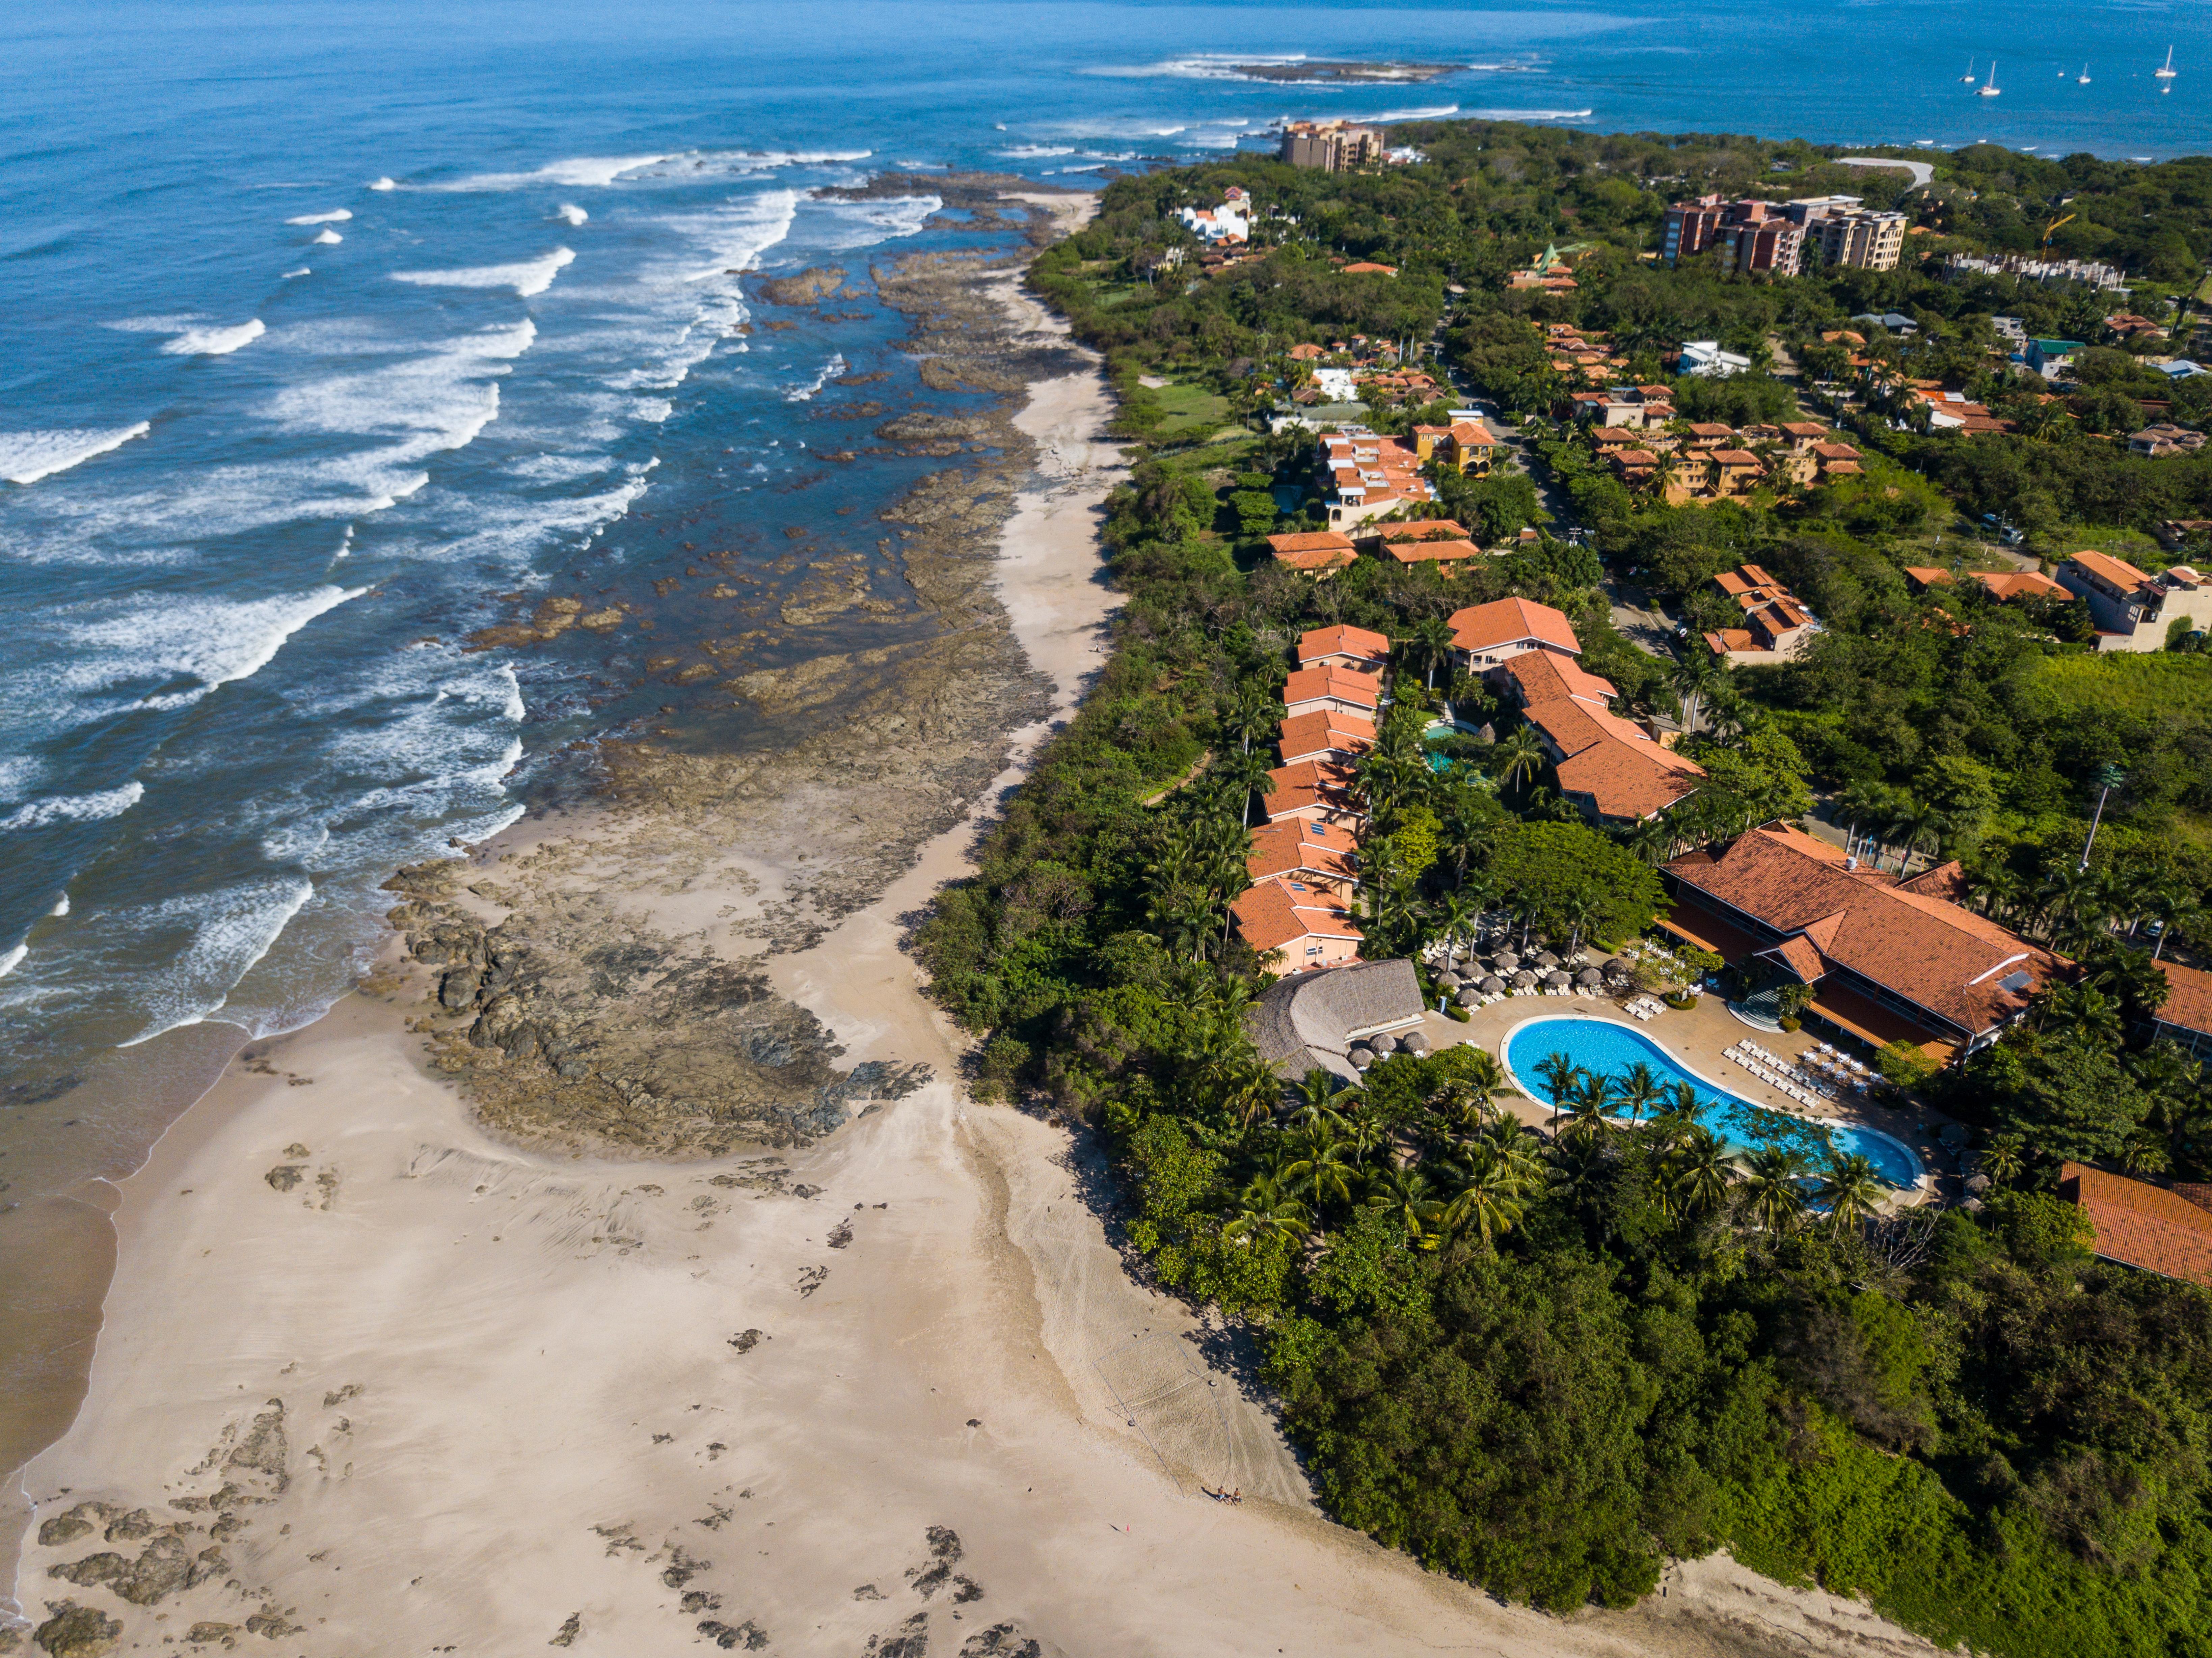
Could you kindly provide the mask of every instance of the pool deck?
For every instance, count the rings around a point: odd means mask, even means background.
[[[1820,1039],[1809,1031],[1770,1033],[1747,1026],[1729,1013],[1721,997],[1708,994],[1691,1011],[1666,1010],[1647,1022],[1630,1018],[1612,999],[1580,997],[1512,996],[1474,1010],[1464,1025],[1431,1009],[1425,1017],[1422,1030],[1434,1049],[1472,1040],[1504,1061],[1504,1042],[1511,1029],[1530,1020],[1550,1017],[1595,1019],[1617,1023],[1644,1034],[1726,1091],[1763,1106],[1814,1120],[1878,1130],[1912,1149],[1929,1177],[1949,1169],[1953,1158],[1935,1137],[1943,1121],[1923,1112],[1892,1109],[1867,1100],[1799,1102],[1726,1059],[1724,1051],[1742,1041],[1751,1041],[1787,1060],[1814,1047]],[[1552,1117],[1548,1101],[1526,1097],[1500,1102],[1524,1123],[1541,1128]],[[1917,1189],[1900,1193],[1897,1204],[1905,1207],[1934,1199],[1937,1181],[1924,1179]]]

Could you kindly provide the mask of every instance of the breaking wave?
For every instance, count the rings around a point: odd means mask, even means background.
[[[48,827],[63,823],[97,821],[118,816],[137,804],[145,793],[143,783],[134,780],[117,787],[89,794],[54,798],[32,802],[0,822],[0,833]]]
[[[242,324],[227,326],[188,328],[162,345],[160,349],[167,355],[227,355],[263,336],[267,331],[261,319],[254,318]]]
[[[0,479],[25,486],[69,469],[149,433],[150,423],[143,421],[127,427],[100,430],[33,430],[0,434]]]
[[[307,226],[349,222],[354,216],[349,210],[339,209],[323,213],[300,216],[289,218],[284,222],[289,226]]]
[[[538,259],[512,264],[442,270],[392,272],[392,280],[422,286],[482,288],[508,287],[520,297],[532,297],[547,291],[559,271],[574,260],[574,252],[563,246]]]

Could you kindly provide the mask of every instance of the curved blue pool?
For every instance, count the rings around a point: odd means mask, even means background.
[[[1540,1104],[1549,1098],[1537,1080],[1536,1066],[1549,1054],[1560,1053],[1595,1075],[1618,1074],[1639,1061],[1649,1064],[1663,1087],[1689,1082],[1701,1098],[1697,1117],[1735,1151],[1749,1151],[1765,1137],[1760,1126],[1778,1116],[1803,1126],[1814,1141],[1824,1139],[1840,1155],[1863,1155],[1887,1183],[1902,1189],[1915,1187],[1923,1173],[1917,1154],[1900,1141],[1875,1129],[1820,1121],[1762,1106],[1727,1091],[1687,1067],[1649,1035],[1617,1023],[1601,1018],[1536,1017],[1510,1033],[1504,1058],[1522,1092]]]

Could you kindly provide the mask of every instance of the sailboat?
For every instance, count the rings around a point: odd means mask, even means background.
[[[2154,72],[2154,78],[2169,81],[2176,77],[2178,73],[2172,65],[2172,48],[2170,45],[2166,58],[2163,65]]]
[[[1983,97],[1995,97],[2000,95],[2000,90],[1996,82],[1995,73],[1995,64],[1993,60],[1987,82],[1978,88],[1978,95]]]
[[[1973,68],[1973,60],[1970,58],[1968,71],[1961,78],[1963,83],[1972,84],[1977,78]]]
[[[2088,64],[2085,63],[2082,71],[2077,78],[2077,84],[2085,85],[2091,84],[2091,77],[2088,72]]]

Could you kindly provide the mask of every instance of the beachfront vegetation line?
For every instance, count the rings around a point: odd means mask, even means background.
[[[2043,192],[2073,191],[2098,252],[2155,285],[2187,286],[2212,246],[2212,164],[2042,163],[1981,147],[1942,159],[1925,202],[1800,144],[1633,138],[1453,122],[1411,131],[1427,164],[1353,173],[1303,173],[1248,155],[1113,183],[1092,227],[1040,256],[1032,280],[1107,356],[1136,464],[1110,502],[1104,541],[1124,603],[1100,679],[916,937],[939,1000],[981,1040],[973,1086],[1056,1104],[1110,1139],[1131,1242],[1163,1284],[1244,1321],[1333,1515],[1493,1592],[1562,1612],[1650,1592],[1663,1559],[1726,1547],[1758,1570],[1856,1595],[1933,1638],[2018,1658],[2185,1650],[2212,1617],[2212,1300],[2197,1285],[2099,1263],[2083,1214],[2052,1193],[2062,1158],[2206,1178],[2212,1111],[2201,1071],[2156,1030],[2167,961],[2206,942],[2212,865],[2212,662],[2184,648],[2147,662],[2092,655],[2078,602],[2001,599],[1973,581],[1916,586],[1906,568],[2012,566],[1966,525],[2001,515],[2032,553],[2100,525],[2143,559],[2160,519],[2212,516],[2212,454],[2134,454],[2111,437],[2151,400],[2142,354],[2114,350],[2054,392],[1992,359],[1992,313],[2055,338],[2090,339],[2117,295],[1908,264],[1771,279],[1647,260],[1673,194],[1844,191],[1920,216],[1930,250],[2032,248]],[[1296,639],[1339,623],[1394,641],[1393,701],[1356,770],[1363,955],[1419,957],[1431,941],[1617,945],[1645,932],[1667,902],[1654,865],[1822,802],[1871,866],[1922,869],[1952,856],[1974,905],[2083,964],[1991,1048],[1940,1073],[1909,1043],[1890,1068],[1983,1136],[1979,1206],[1877,1219],[1874,1170],[1779,1131],[1738,1157],[1648,1078],[1537,1067],[1548,1142],[1516,1121],[1497,1058],[1474,1047],[1381,1058],[1351,1088],[1320,1072],[1286,1084],[1252,1049],[1243,1016],[1267,974],[1230,923]],[[1398,376],[1365,398],[1368,425],[1407,434],[1474,391],[1519,416],[1547,510],[1527,471],[1431,469],[1420,517],[1449,516],[1490,550],[1453,573],[1365,553],[1315,574],[1269,558],[1264,533],[1322,531],[1310,430],[1265,431],[1323,355]],[[1706,781],[1674,811],[1607,831],[1584,823],[1512,701],[1420,642],[1457,609],[1511,594],[1557,607],[1630,713],[1674,721]],[[1850,422],[1857,472],[1690,505],[1626,486],[1577,434],[1562,326],[1610,333],[1615,376],[1667,394],[1684,422]],[[1802,656],[1750,668],[1715,660],[1696,635],[1733,617],[1711,578],[1749,562],[1774,572],[1821,622]],[[1865,366],[1961,386],[2015,430],[1935,429]],[[1207,262],[1174,215],[1249,191],[1254,256]],[[1603,582],[1631,574],[1686,624],[1624,636]],[[1709,338],[1757,363],[1734,380],[1674,375],[1671,350]],[[1410,351],[1443,339],[1460,380],[1421,405]],[[2159,377],[2169,417],[2201,422],[2212,383]],[[1573,244],[1571,281],[1516,284],[1550,244]],[[2124,769],[2083,871],[2087,817],[2104,766]],[[1852,319],[1893,310],[1917,319],[1910,336]]]

